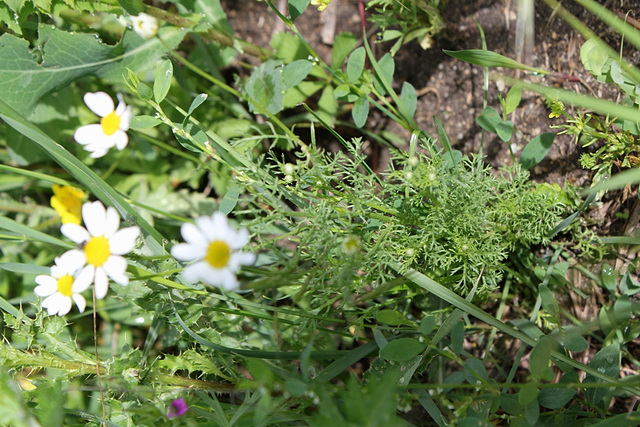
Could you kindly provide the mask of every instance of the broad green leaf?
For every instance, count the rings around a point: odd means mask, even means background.
[[[593,356],[589,364],[590,367],[603,374],[617,379],[620,373],[620,365],[621,353],[618,344],[612,344],[603,348]],[[607,409],[609,398],[605,397],[612,392],[615,387],[612,383],[611,388],[598,387],[600,388],[588,388],[584,389],[583,393],[588,402]],[[583,382],[588,383],[596,382],[597,383],[605,383],[602,379],[596,377],[588,373]]]
[[[292,22],[295,21],[304,11],[308,6],[311,0],[288,0],[288,7]]]
[[[617,280],[616,275],[613,268],[608,263],[604,263],[601,268],[601,280],[603,287],[612,293],[615,293],[617,284]]]
[[[580,47],[580,56],[583,66],[596,77],[600,77],[603,73],[604,64],[609,60],[609,56],[606,50],[594,39],[589,39]]]
[[[401,89],[400,100],[406,112],[412,117],[414,117],[417,106],[417,93],[414,87],[408,82],[404,82]]]
[[[554,319],[558,320],[559,316],[559,307],[556,299],[551,290],[549,290],[548,286],[542,283],[539,287],[539,291],[542,302],[544,308]]]
[[[70,242],[64,241],[32,228],[17,222],[14,220],[0,215],[0,229],[3,229],[18,237],[35,240],[61,247],[67,249],[71,249],[75,246]]]
[[[538,399],[538,403],[542,406],[548,409],[557,409],[561,408],[565,405],[576,395],[577,391],[574,389],[563,387],[557,388],[544,388],[539,392]],[[558,383],[559,384],[579,383],[579,378],[576,372],[572,370],[561,377]]]
[[[362,128],[366,123],[368,117],[369,109],[369,101],[367,96],[362,96],[354,103],[352,111],[352,115],[355,124],[358,128]]]
[[[485,67],[500,67],[524,70],[542,74],[548,74],[548,72],[544,70],[528,66],[512,59],[504,56],[495,52],[478,49],[473,49],[471,50],[451,51],[443,50],[444,53],[467,62]]]
[[[124,11],[125,10],[128,14],[135,16],[139,14],[144,11],[144,5],[142,0],[118,0],[118,2]]]
[[[0,263],[0,269],[8,271],[15,272],[23,274],[32,274],[36,275],[43,274],[50,274],[50,268],[44,266],[40,266],[32,264],[10,263]]]
[[[528,425],[532,426],[536,425],[539,418],[540,414],[539,404],[537,400],[533,400],[525,406],[525,418],[528,424]]]
[[[196,95],[189,108],[187,113],[187,117],[191,115],[195,109],[199,107],[201,105],[207,100],[208,96],[207,94],[203,93]],[[186,117],[185,120],[186,122]]]
[[[479,381],[487,382],[489,379],[486,369],[483,362],[479,359],[475,358],[468,358],[465,363],[465,378],[467,382],[471,384],[475,384]]]
[[[588,348],[588,342],[581,334],[576,331],[570,331],[565,334],[564,340],[564,346],[568,351],[577,352],[582,352]]]
[[[215,28],[224,32],[229,35],[233,35],[233,29],[228,20],[219,0],[195,0],[195,5],[194,10],[195,12],[203,15],[207,22],[211,23]]]
[[[450,333],[451,343],[451,347],[455,354],[459,355],[462,353],[464,341],[464,324],[462,320],[458,320],[453,326]]]
[[[333,47],[332,51],[331,68],[335,70],[336,69],[340,69],[350,52],[352,52],[355,47],[357,43],[357,38],[351,33],[339,33],[335,38]]]
[[[505,115],[509,115],[515,111],[519,105],[522,97],[523,87],[522,83],[518,82],[513,85],[507,94],[505,102],[504,113]]]
[[[523,168],[527,170],[541,162],[547,154],[553,144],[555,137],[555,133],[544,133],[533,138],[524,148],[521,154],[520,161]]]
[[[436,318],[433,316],[427,316],[422,319],[420,326],[420,331],[423,336],[427,336],[435,329],[436,323]]]
[[[396,326],[410,323],[405,316],[396,310],[388,309],[384,309],[386,310],[381,310],[376,313],[375,317],[378,322],[383,323],[389,325]]]
[[[547,380],[553,380],[553,373],[549,367],[549,364],[552,352],[557,346],[557,342],[551,338],[543,335],[536,344],[530,354],[530,362],[529,364],[531,373],[535,376]]]
[[[503,121],[502,119],[495,109],[491,107],[486,107],[476,119],[476,122],[485,130],[496,134],[505,142],[510,140],[513,129],[513,123],[510,121]]]
[[[327,84],[319,81],[303,81],[294,87],[290,89],[286,90],[283,102],[283,108],[290,108],[294,107],[303,102],[308,98],[321,89]]]
[[[376,72],[374,78],[374,85],[377,91],[382,95],[387,95],[387,88],[391,89],[391,87],[395,70],[395,63],[393,58],[390,53],[386,53],[377,63],[377,67],[380,71],[380,74]]]
[[[140,72],[151,67],[158,58],[165,54],[166,49],[158,38],[145,40],[128,30],[121,41],[115,46],[106,45],[97,40],[93,34],[69,33],[47,25],[40,25],[38,43],[41,47],[43,63],[36,62],[27,41],[6,33],[0,37],[0,99],[22,115],[30,113],[43,95],[55,89],[59,89],[84,76],[93,75],[114,82],[122,82],[122,71],[127,67],[136,72]],[[159,35],[166,44],[173,48],[183,39],[188,31],[172,27],[161,28]]]
[[[134,116],[131,120],[130,124],[130,128],[138,130],[152,128],[162,123],[162,120],[152,116],[146,115],[141,115],[139,116]]]
[[[539,392],[538,388],[537,383],[533,382],[529,382],[524,385],[520,390],[518,394],[518,402],[522,405],[527,405],[533,401],[535,401],[537,397]]]
[[[251,99],[250,107],[253,112],[258,112],[265,110],[274,115],[282,110],[285,86],[283,76],[283,69],[276,60],[269,60],[255,68],[245,85],[245,93]]]
[[[390,342],[380,350],[380,357],[386,360],[397,362],[407,361],[416,356],[426,348],[426,344],[412,338],[399,338]]]
[[[323,91],[320,98],[318,102],[318,106],[317,115],[326,123],[331,127],[333,127],[338,107],[338,104],[335,98],[332,86],[327,86]]]
[[[349,57],[346,70],[347,76],[347,81],[350,83],[356,82],[360,77],[364,71],[365,59],[366,53],[364,47],[357,47]]]
[[[219,207],[220,212],[226,215],[233,211],[239,200],[240,191],[238,187],[232,187],[227,191],[223,197]]]
[[[288,89],[298,85],[304,80],[313,68],[314,64],[313,62],[306,59],[300,59],[302,60],[297,60],[285,66],[282,74],[285,86]]]
[[[154,98],[157,103],[161,103],[166,96],[170,88],[172,80],[173,74],[173,67],[172,63],[170,59],[166,59],[160,64],[156,67],[154,75],[155,79],[153,87]]]

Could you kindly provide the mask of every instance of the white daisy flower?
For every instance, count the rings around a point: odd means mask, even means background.
[[[85,150],[91,152],[91,157],[96,158],[104,156],[111,147],[115,146],[120,150],[124,149],[128,143],[128,136],[126,132],[129,128],[130,121],[132,116],[131,107],[125,104],[121,95],[117,95],[119,102],[117,108],[114,108],[114,103],[111,97],[104,92],[97,92],[93,93],[86,93],[83,98],[88,108],[102,119],[99,124],[84,125],[77,129],[74,135],[74,139],[79,143],[83,145]]]
[[[41,297],[46,297],[42,303],[42,307],[46,309],[49,315],[55,315],[64,316],[72,309],[72,300],[76,304],[81,314],[86,309],[86,300],[80,293],[87,289],[88,285],[76,282],[75,274],[80,266],[76,258],[67,252],[61,256],[55,259],[55,264],[50,269],[50,275],[39,275],[34,279],[38,285],[34,290],[35,294]]]
[[[82,248],[70,250],[66,254],[72,255],[81,268],[75,280],[80,287],[88,287],[91,283],[95,284],[96,299],[102,299],[107,295],[109,278],[121,285],[128,285],[129,279],[126,274],[127,262],[123,256],[133,249],[140,230],[136,226],[124,228],[119,231],[120,218],[116,210],[112,207],[105,208],[100,201],[85,203],[82,208],[82,216],[87,229],[79,225],[69,223],[62,225],[61,232],[75,243],[79,244]]]
[[[200,217],[195,220],[196,224],[186,223],[181,226],[181,233],[186,243],[177,244],[171,248],[171,255],[179,260],[184,261],[199,260],[183,269],[182,276],[187,282],[194,282],[201,280],[210,285],[217,285],[229,290],[236,290],[240,288],[236,275],[241,265],[251,265],[255,260],[255,254],[246,252],[237,252],[249,242],[249,233],[247,229],[236,230],[232,229],[225,215],[216,211],[211,217],[205,216]]]
[[[134,31],[144,39],[148,39],[153,37],[157,34],[158,28],[158,20],[154,17],[145,13],[140,13],[139,15],[130,17],[132,25]]]

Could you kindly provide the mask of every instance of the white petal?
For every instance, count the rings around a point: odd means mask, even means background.
[[[127,146],[128,142],[128,137],[127,133],[122,130],[117,130],[114,134],[110,136],[110,140],[113,141],[114,145],[116,146],[118,150],[122,150]]]
[[[88,150],[86,151],[91,151],[90,157],[93,158],[100,158],[106,155],[108,151],[108,149],[99,149],[95,150]]]
[[[110,252],[116,255],[123,255],[128,253],[133,250],[136,244],[136,240],[140,233],[140,229],[136,226],[124,228],[116,232],[109,240]]]
[[[78,289],[78,292],[81,292],[80,289],[85,290],[94,282],[95,274],[95,267],[92,265],[86,265],[80,272],[76,278],[73,285],[72,290]]]
[[[130,123],[132,116],[132,111],[131,106],[127,106],[124,111],[120,116],[121,121],[119,129],[126,132],[129,128]]]
[[[60,304],[58,308],[58,313],[56,313],[60,316],[63,316],[67,314],[71,310],[72,306],[72,299],[69,297],[64,297],[60,300]]]
[[[91,236],[102,236],[105,230],[106,216],[106,211],[104,206],[99,200],[92,203],[85,203],[82,207],[82,214],[84,222],[88,231]]]
[[[35,287],[34,292],[37,295],[41,297],[47,297],[57,292],[57,280],[50,276],[41,275],[36,277],[36,282],[40,285]]]
[[[83,251],[75,249],[66,252],[62,255],[56,259],[56,263],[60,268],[63,275],[66,274],[73,276],[77,273],[80,268],[83,267],[86,262],[86,257]]]
[[[83,98],[85,103],[90,110],[99,116],[103,117],[109,114],[114,111],[114,104],[112,99],[109,95],[104,92],[100,91],[95,93],[86,93]]]
[[[105,135],[100,124],[90,124],[79,127],[74,133],[74,137],[75,141],[83,145],[93,144],[102,140],[103,140]]]
[[[102,231],[102,235],[109,239],[117,232],[120,225],[120,217],[116,209],[110,206],[106,210],[105,222],[104,222]],[[111,247],[111,240],[110,245]]]
[[[198,226],[198,227],[190,223],[184,223],[181,227],[181,232],[182,236],[187,243],[192,245],[205,251],[208,245],[208,241],[203,234],[204,230]],[[200,217],[196,222],[201,219]]]
[[[216,240],[218,236],[217,230],[212,217],[202,216],[195,220],[197,226],[204,238],[208,241]],[[217,212],[213,214],[215,216]]]
[[[47,309],[49,315],[54,315],[59,313],[61,307],[64,303],[65,297],[57,292],[45,299],[42,303],[43,308]]]
[[[94,283],[96,296],[97,299],[102,299],[106,296],[108,289],[108,278],[103,268],[97,268],[95,274],[95,279]]]
[[[231,242],[229,242],[232,249],[236,250],[240,249],[246,245],[250,241],[250,236],[248,230],[243,228],[235,232],[235,236],[233,237]]]
[[[71,289],[72,293],[77,294],[84,292],[91,284],[93,280],[92,276],[88,281],[87,278],[88,277],[85,273],[85,276],[81,278],[78,276],[74,281]]]
[[[77,244],[85,243],[89,240],[90,236],[88,232],[85,228],[81,226],[76,224],[66,223],[61,226],[61,233],[72,241]]]
[[[234,273],[227,269],[222,269],[217,271],[215,276],[213,276],[208,280],[204,281],[211,285],[216,285],[221,287],[227,290],[235,290],[239,289],[239,283]]]
[[[210,276],[214,271],[206,262],[201,261],[190,265],[184,268],[182,275],[185,281],[189,283],[193,283],[202,280],[206,277]]]
[[[241,265],[251,265],[255,262],[256,256],[255,254],[247,252],[236,252],[232,253],[228,263],[228,267],[230,270],[235,272],[238,271]]]
[[[118,256],[110,256],[103,266],[104,270],[109,277],[117,283],[123,285],[128,285],[129,279],[126,273],[127,266],[127,262],[124,257]]]
[[[71,296],[73,300],[76,304],[80,313],[83,313],[86,307],[86,301],[84,297],[79,294],[75,294]]]
[[[202,258],[204,257],[204,250],[196,246],[184,243],[174,245],[171,249],[171,255],[175,258],[181,261],[189,261]]]

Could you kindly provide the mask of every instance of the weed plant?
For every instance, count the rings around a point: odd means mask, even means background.
[[[552,133],[533,136],[518,161],[497,171],[485,163],[482,155],[455,151],[437,119],[437,139],[416,127],[417,92],[409,83],[394,81],[394,53],[412,39],[427,40],[440,27],[439,2],[368,2],[385,41],[397,40],[388,53],[375,57],[366,39],[350,33],[337,35],[330,63],[322,61],[294,24],[312,3],[323,9],[328,1],[290,0],[286,14],[268,0],[264,3],[289,30],[273,36],[270,51],[236,38],[220,1],[166,3],[160,8],[137,1],[50,1],[0,3],[0,116],[4,122],[0,136],[0,240],[0,305],[4,340],[0,350],[0,424],[16,426],[99,425],[359,425],[538,425],[635,424],[639,413],[610,405],[638,394],[634,342],[640,332],[635,316],[635,261],[595,267],[584,259],[600,261],[608,244],[639,244],[630,236],[596,236],[580,215],[596,197],[582,198],[580,189],[530,181],[528,170],[544,158],[555,138]],[[519,107],[523,88],[535,88],[555,102],[554,113],[569,114],[558,105],[576,100],[525,81],[517,82],[501,102],[502,113],[488,106],[477,119],[480,126],[508,143],[516,130],[508,117]],[[617,160],[634,167],[634,118],[601,118],[589,116],[580,132],[590,137],[606,133],[608,145],[628,137],[619,157],[599,156],[601,175],[610,173]],[[586,302],[589,292],[574,279],[580,275],[594,284],[601,302],[597,319],[579,319],[564,305],[569,294]],[[481,65],[532,69],[485,50],[451,53]],[[406,135],[376,134],[367,126],[372,108],[396,122]],[[615,65],[605,61],[600,69],[633,97],[634,70],[619,62],[623,83],[614,78]],[[389,151],[389,163],[374,171],[367,153],[374,142]],[[254,56],[247,72],[226,78],[241,61],[240,53]],[[346,110],[361,137],[342,138]],[[340,143],[341,151],[327,151],[328,141]]]

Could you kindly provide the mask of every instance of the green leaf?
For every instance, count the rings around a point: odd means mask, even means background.
[[[557,342],[551,338],[543,335],[536,344],[530,354],[530,370],[533,375],[540,378],[548,379],[549,373],[553,374],[549,367],[550,358],[553,351],[557,346]]]
[[[417,106],[417,93],[414,87],[408,82],[404,82],[402,86],[401,93],[399,98],[407,114],[411,117],[414,117]]]
[[[400,362],[407,361],[416,356],[426,348],[426,344],[422,343],[414,338],[399,338],[390,342],[380,350],[380,357],[389,361]]]
[[[523,90],[523,86],[521,82],[517,82],[517,83],[513,85],[507,94],[505,102],[504,112],[505,116],[511,114],[516,110],[520,103],[522,95]]]
[[[220,204],[219,211],[226,215],[233,211],[239,200],[240,191],[238,187],[231,187],[225,194]]]
[[[233,35],[233,30],[221,5],[220,0],[196,0],[195,5],[194,12],[198,13],[203,15],[207,22],[211,23],[215,28],[224,32],[229,35]]]
[[[576,395],[577,391],[573,389],[562,387],[558,388],[544,388],[539,392],[538,399],[538,403],[545,408],[554,410],[561,408],[565,405]],[[559,384],[579,383],[579,377],[575,371],[570,371],[562,376],[559,381]]]
[[[475,358],[470,358],[465,361],[465,378],[468,383],[472,384],[476,384],[479,380],[485,382],[490,381],[485,367],[483,362],[479,359]]]
[[[136,16],[144,11],[144,5],[142,0],[118,0],[118,2],[124,11],[125,10],[128,14]]]
[[[555,133],[544,133],[532,139],[524,148],[521,154],[520,161],[523,168],[527,170],[541,162],[547,154],[553,144],[555,137]]]
[[[277,61],[273,60],[268,60],[255,68],[245,85],[245,91],[247,95],[251,100],[250,107],[253,112],[258,112],[265,110],[272,114],[276,114],[282,110],[285,86],[283,76],[283,69]]]
[[[151,67],[159,57],[165,54],[165,48],[159,38],[145,40],[130,31],[125,32],[123,39],[115,46],[106,45],[97,40],[93,34],[69,33],[48,25],[40,25],[38,43],[41,47],[43,62],[39,63],[35,60],[27,41],[6,33],[0,37],[0,99],[22,115],[30,113],[43,95],[55,89],[59,89],[84,76],[93,75],[117,83],[122,83],[122,70],[127,67],[136,72],[140,72]],[[186,34],[187,30],[174,27],[161,28],[159,34],[163,41],[172,48],[176,47]]]
[[[162,123],[162,120],[152,116],[146,115],[142,115],[138,116],[134,116],[131,120],[130,125],[130,129],[134,129],[139,130],[152,128]]]
[[[300,59],[293,62],[285,66],[282,74],[285,85],[287,89],[292,88],[296,86],[302,82],[307,76],[313,68],[314,64],[313,62],[305,59]]]
[[[582,352],[588,348],[588,342],[579,332],[575,331],[569,331],[564,338],[564,346],[568,351],[577,352]]]
[[[479,49],[474,49],[470,50],[465,50],[455,51],[443,50],[444,53],[451,56],[473,64],[485,67],[500,67],[524,70],[542,74],[548,74],[548,72],[544,70],[528,66],[512,59],[491,51]]]
[[[541,284],[539,287],[539,291],[544,309],[557,321],[559,318],[559,307],[556,299],[551,290],[549,290],[547,285]]]
[[[536,400],[539,391],[536,382],[529,382],[524,385],[520,390],[518,394],[518,402],[522,405],[527,405],[532,402]]]
[[[620,371],[620,366],[621,352],[618,344],[612,344],[603,348],[593,356],[588,366],[603,374],[614,378],[618,378]],[[606,395],[613,391],[614,386],[612,384],[612,388],[606,388],[602,387],[594,388],[588,388],[584,389],[583,393],[588,402],[603,408],[607,408],[610,397],[605,401]],[[603,383],[604,381],[588,373],[583,382],[588,383],[596,382],[597,383]]]
[[[436,318],[433,316],[427,316],[422,319],[420,326],[420,331],[422,335],[426,337],[427,336],[435,329],[436,323]]]
[[[393,77],[395,70],[395,65],[394,60],[390,53],[386,53],[377,63],[380,74],[376,72],[374,78],[374,86],[377,91],[382,95],[387,95],[387,87],[391,88]]]
[[[292,22],[295,21],[305,10],[308,6],[311,0],[288,0],[288,7]]]
[[[155,79],[153,87],[154,98],[157,103],[161,103],[166,96],[170,88],[173,75],[173,66],[171,60],[167,59],[157,66],[155,73]]]
[[[357,38],[351,33],[339,33],[335,38],[332,51],[331,68],[335,70],[341,68],[343,64],[349,53],[353,51],[357,43]]]
[[[349,83],[353,83],[357,81],[360,77],[364,71],[365,59],[366,53],[364,47],[357,47],[349,57],[346,70],[347,76],[347,80]]]
[[[606,50],[594,39],[589,39],[580,47],[580,58],[584,68],[592,73],[596,77],[600,77],[603,73],[604,66],[609,59],[609,56]]]
[[[318,102],[318,106],[317,115],[326,123],[333,128],[338,107],[338,104],[335,98],[332,86],[327,86],[323,91],[320,98]]]
[[[207,100],[208,96],[207,94],[203,93],[196,95],[189,108],[187,113],[187,117],[191,115],[195,110],[197,108],[201,105]],[[186,119],[185,117],[185,121],[186,123]]]
[[[387,324],[388,325],[396,326],[410,323],[403,314],[395,310],[385,309],[386,310],[381,310],[376,313],[375,317],[378,322]]]
[[[450,333],[451,343],[451,347],[455,354],[459,355],[462,353],[464,341],[464,324],[462,320],[458,320],[453,326]]]
[[[355,125],[359,128],[363,127],[366,123],[368,117],[369,109],[369,101],[367,96],[362,96],[355,102],[352,111],[352,116],[354,120]]]
[[[303,81],[296,86],[290,89],[286,90],[283,102],[283,108],[290,108],[294,107],[303,102],[308,98],[321,89],[327,84],[319,81]]]
[[[476,119],[476,121],[481,127],[487,131],[498,134],[501,139],[506,142],[510,140],[513,129],[513,123],[510,121],[503,121],[502,119],[495,109],[491,107],[486,107]]]

